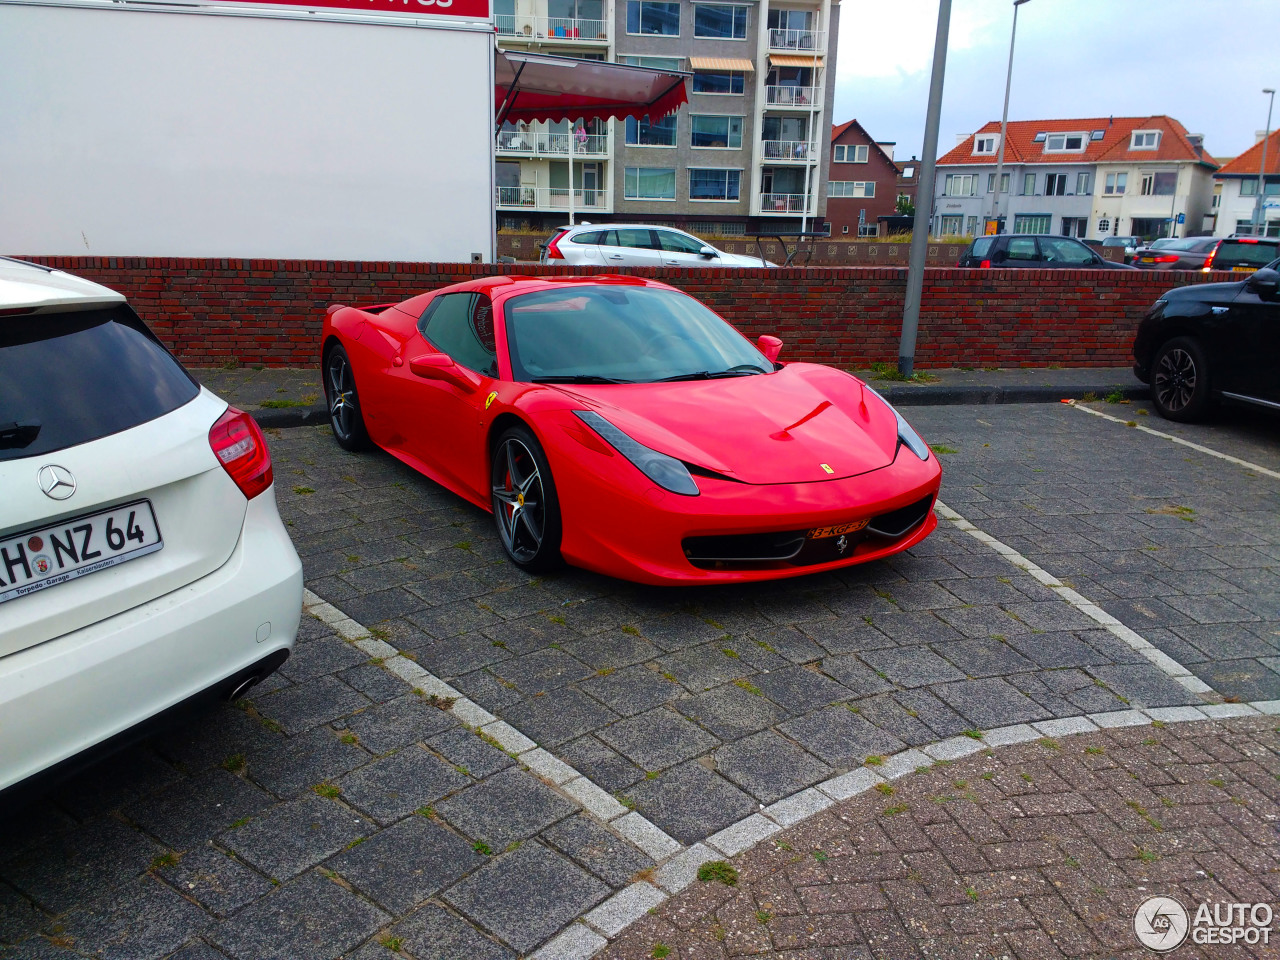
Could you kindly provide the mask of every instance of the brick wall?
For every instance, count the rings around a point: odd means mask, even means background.
[[[883,239],[873,242],[842,239],[838,237],[803,243],[795,258],[797,265],[854,266],[906,266],[909,254],[909,241],[889,242]],[[709,242],[728,253],[760,256],[761,247],[767,260],[782,263],[788,250],[796,251],[796,240],[788,240],[785,248],[777,241],[764,237],[758,246],[755,239],[714,237]],[[540,257],[539,245],[548,238],[544,235],[501,233],[497,235],[499,256],[510,256],[521,261],[537,261]],[[968,243],[930,242],[926,249],[927,265],[942,267],[954,266],[967,247]],[[850,199],[849,203],[864,203]],[[867,222],[876,223],[873,217]]]
[[[498,272],[541,275],[606,272],[600,268],[354,262],[144,258],[38,257],[32,259],[90,278],[124,293],[156,332],[185,362],[197,366],[219,366],[229,362],[300,367],[316,363],[324,311],[333,302],[363,305],[396,301],[440,286]],[[926,270],[917,352],[917,366],[1121,366],[1131,362],[1129,351],[1138,319],[1163,290],[1186,283],[1230,279],[1229,274],[1045,270],[961,270],[949,268]],[[784,357],[852,366],[896,360],[906,276],[905,268],[699,269],[643,269],[632,271],[667,282],[701,299],[751,337],[768,332],[785,340]]]

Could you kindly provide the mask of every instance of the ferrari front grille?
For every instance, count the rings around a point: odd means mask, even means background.
[[[685,538],[681,544],[686,557],[696,566],[719,563],[751,563],[789,560],[799,553],[805,542],[806,530],[754,534],[701,536]]]
[[[932,506],[933,498],[931,494],[905,507],[873,517],[866,528],[869,532],[884,537],[895,539],[904,535],[924,520]]]

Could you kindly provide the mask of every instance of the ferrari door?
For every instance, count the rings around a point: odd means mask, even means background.
[[[404,365],[396,370],[402,387],[401,420],[405,451],[428,468],[440,482],[475,502],[487,504],[489,499],[482,438],[478,427],[484,400],[497,373],[492,304],[486,295],[463,291],[434,298],[419,321],[412,347],[406,346]]]

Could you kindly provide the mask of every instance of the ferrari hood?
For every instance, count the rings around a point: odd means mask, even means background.
[[[568,392],[587,402],[591,408],[639,442],[675,458],[746,483],[767,484],[823,481],[859,475],[891,464],[897,449],[896,417],[881,400],[852,377],[830,367],[796,363],[771,374],[703,381],[568,388]]]

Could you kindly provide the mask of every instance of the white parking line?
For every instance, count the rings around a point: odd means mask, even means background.
[[[1080,410],[1109,421],[1127,426],[1147,434],[1162,438],[1259,473],[1274,479],[1280,480],[1280,473],[1257,464],[1213,449],[1188,440],[1095,410],[1070,399],[1067,404]]]

